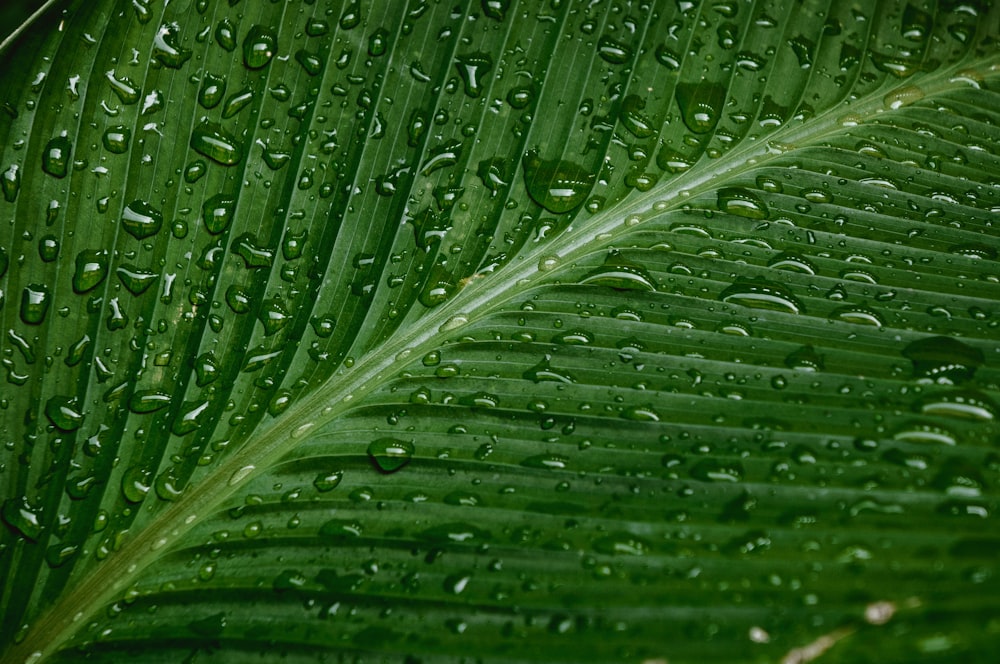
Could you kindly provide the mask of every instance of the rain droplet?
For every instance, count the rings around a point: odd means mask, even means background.
[[[456,56],[456,66],[463,81],[466,94],[471,97],[478,98],[482,93],[485,78],[493,67],[493,60],[488,54],[481,52]]]
[[[254,25],[250,29],[243,43],[243,54],[244,64],[250,69],[260,69],[269,64],[277,49],[277,37],[273,29],[259,25]]]
[[[129,407],[134,413],[141,414],[146,414],[155,412],[163,409],[170,405],[171,399],[171,395],[157,390],[147,389],[145,390],[137,390],[129,397]]]
[[[224,77],[206,73],[203,78],[202,83],[198,95],[198,101],[205,109],[211,109],[218,105],[223,99],[227,85]]]
[[[140,200],[134,200],[123,209],[122,224],[126,231],[138,240],[155,235],[161,228],[163,221],[162,213],[148,203]]]
[[[44,320],[51,303],[51,294],[49,288],[42,284],[28,284],[22,292],[20,315],[22,320],[27,324],[40,325]]]
[[[629,46],[604,34],[598,41],[598,53],[602,59],[611,64],[619,65],[624,64],[631,60],[633,56],[633,51]]]
[[[50,175],[57,178],[62,178],[67,175],[71,157],[72,146],[68,138],[64,136],[59,136],[49,140],[42,155],[42,167],[45,172]]]
[[[232,220],[234,212],[236,201],[235,197],[224,194],[216,194],[204,202],[202,209],[202,216],[206,229],[212,234],[219,234],[227,228]]]
[[[587,274],[579,283],[584,284],[595,284],[605,286],[624,291],[657,291],[656,283],[644,266],[624,259],[618,250],[609,253],[603,265]]]
[[[524,175],[527,191],[535,202],[554,214],[559,214],[568,212],[580,206],[586,199],[595,181],[595,176],[577,164],[562,160],[542,160],[537,150],[530,150],[523,158]]]
[[[984,363],[983,353],[978,349],[951,337],[936,336],[920,339],[910,343],[902,350],[902,355],[912,362],[914,377],[918,379],[929,379],[935,382],[946,384],[962,384],[972,379],[975,373]]]
[[[105,130],[102,138],[102,142],[106,150],[115,154],[121,154],[128,151],[131,138],[131,129],[123,125],[118,125]]]
[[[756,194],[750,190],[743,187],[724,187],[718,191],[717,198],[718,209],[723,212],[751,219],[763,219],[767,218],[769,211],[763,200]]]
[[[2,188],[4,197],[7,202],[14,202],[18,194],[21,180],[20,169],[17,164],[11,164],[0,176],[0,185]]]
[[[190,143],[192,149],[220,164],[229,166],[237,163],[242,159],[244,151],[241,142],[223,129],[219,124],[203,120],[193,131]]]
[[[69,432],[79,429],[83,425],[84,415],[79,410],[76,399],[63,396],[53,396],[47,400],[45,408],[45,414],[53,425],[62,431]]]
[[[4,501],[0,512],[0,516],[9,527],[26,539],[33,542],[37,541],[41,535],[43,529],[42,524],[41,511],[31,506],[25,496],[17,498],[11,498]]]
[[[123,264],[117,268],[116,272],[120,280],[129,292],[136,296],[141,295],[155,282],[159,275],[155,272],[137,267],[127,264]]]
[[[409,463],[415,451],[412,443],[394,438],[381,438],[370,443],[367,449],[368,454],[377,469],[385,473],[394,473]]]
[[[721,110],[725,101],[726,87],[704,80],[697,83],[679,83],[676,88],[676,98],[680,108],[685,125],[693,132],[697,134],[703,134],[708,133],[715,129],[721,114]]]
[[[118,78],[113,70],[109,70],[104,74],[116,95],[123,104],[128,105],[137,103],[141,96],[141,91],[129,77],[125,76]]]
[[[752,308],[781,311],[798,314],[803,311],[803,307],[793,295],[782,285],[764,280],[739,280],[724,290],[720,295],[720,300]]]
[[[175,69],[180,68],[193,54],[191,50],[177,45],[177,37],[176,32],[178,28],[177,24],[162,24],[154,37],[153,55],[164,66]]]

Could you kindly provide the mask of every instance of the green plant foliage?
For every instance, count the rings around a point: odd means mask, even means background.
[[[993,661],[1000,646],[999,403],[1000,397],[1000,10],[993,2],[463,1],[83,0],[59,2],[9,44],[0,76],[0,644],[2,662],[707,662]]]

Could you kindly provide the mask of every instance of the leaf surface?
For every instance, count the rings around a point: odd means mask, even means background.
[[[998,217],[1000,210],[1000,10],[987,3],[515,3],[181,1],[159,2],[61,2],[14,41],[0,83],[0,319],[2,491],[0,614],[4,662],[266,660],[639,662],[732,661],[988,661],[1000,642],[997,575]]]

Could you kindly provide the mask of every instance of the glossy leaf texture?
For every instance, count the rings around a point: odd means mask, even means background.
[[[59,3],[10,45],[0,77],[0,518],[0,636],[5,662],[349,661],[418,662],[991,661],[1000,643],[998,556],[1000,244],[1000,9],[988,2],[516,2],[188,0]]]

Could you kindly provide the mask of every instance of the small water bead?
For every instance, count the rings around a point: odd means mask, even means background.
[[[322,472],[315,477],[313,484],[319,492],[324,493],[335,489],[341,482],[343,478],[343,470],[338,470]]]
[[[42,260],[46,262],[54,261],[58,257],[60,244],[58,239],[52,235],[47,235],[39,239],[38,247],[39,255]]]
[[[52,176],[58,178],[63,178],[67,175],[71,161],[72,146],[69,140],[66,136],[58,136],[48,141],[42,155],[42,167],[43,171]]]
[[[381,56],[386,53],[390,36],[388,32],[385,28],[377,28],[370,36],[368,42],[368,52],[370,56],[377,57]]]

